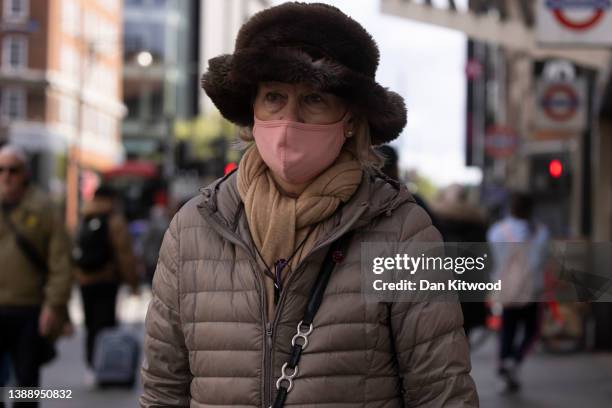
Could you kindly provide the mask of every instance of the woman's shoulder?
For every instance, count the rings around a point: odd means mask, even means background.
[[[378,201],[380,207],[378,218],[380,223],[385,224],[395,231],[400,241],[404,241],[410,239],[417,239],[425,241],[437,241],[441,239],[439,233],[432,223],[432,221],[426,210],[418,204],[405,185],[397,183],[389,183],[389,180],[378,179],[374,182],[372,198],[374,202]],[[382,197],[388,197],[383,200]]]
[[[171,224],[174,224],[176,229],[180,230],[198,226],[203,226],[207,224],[201,213],[201,208],[204,203],[204,198],[200,193],[187,201],[183,204],[174,216]]]
[[[213,214],[225,224],[230,224],[237,213],[241,203],[239,195],[236,188],[235,171],[202,188],[201,187],[199,194],[186,201],[174,217],[173,221],[179,229],[198,227],[205,227],[209,225],[208,219]]]
[[[424,208],[413,200],[404,202],[398,206],[391,216],[392,222],[396,224],[399,231],[400,241],[408,240],[433,241],[437,241],[441,240],[441,236],[439,232],[433,225],[431,218]]]
[[[369,211],[365,216],[369,221],[370,229],[376,229],[390,233],[399,241],[414,239],[426,241],[437,241],[441,239],[438,231],[432,224],[432,220],[426,211],[416,201],[405,185],[401,184],[396,181],[374,175],[368,181],[368,197]]]

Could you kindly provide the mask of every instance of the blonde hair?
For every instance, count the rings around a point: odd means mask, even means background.
[[[361,116],[356,116],[353,120],[354,125],[353,136],[346,141],[343,149],[347,150],[353,154],[364,170],[373,171],[378,171],[384,163],[384,158],[373,149],[369,125],[367,119]],[[238,134],[239,138],[234,145],[238,150],[245,150],[254,143],[254,138],[252,132],[252,127],[245,126],[239,128]]]

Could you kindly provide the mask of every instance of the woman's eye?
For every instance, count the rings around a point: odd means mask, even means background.
[[[310,94],[305,97],[305,102],[308,104],[317,105],[315,104],[320,104],[324,102],[322,97],[318,94]]]
[[[282,96],[282,95],[276,92],[269,92],[265,95],[265,99],[267,102],[276,103],[281,101],[283,97]]]

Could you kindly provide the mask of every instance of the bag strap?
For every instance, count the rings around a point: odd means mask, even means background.
[[[5,223],[10,231],[12,232],[15,237],[16,243],[22,252],[30,262],[36,268],[40,275],[40,282],[41,286],[44,286],[49,270],[48,269],[47,263],[40,254],[37,249],[16,227],[10,219],[10,213],[6,212],[4,217]]]
[[[292,339],[292,347],[288,361],[282,366],[281,375],[276,382],[277,394],[271,408],[283,408],[288,394],[293,389],[293,379],[298,375],[298,365],[302,351],[308,346],[308,337],[314,329],[313,321],[320,306],[332,272],[336,264],[340,263],[345,257],[348,245],[353,233],[348,233],[332,243],[324,259],[315,283],[311,291],[307,305],[302,319],[297,326],[297,332]],[[292,374],[286,373],[288,369]]]

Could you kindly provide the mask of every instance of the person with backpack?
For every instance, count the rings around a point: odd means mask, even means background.
[[[549,234],[547,227],[533,220],[533,200],[529,195],[516,192],[511,198],[509,215],[491,226],[487,234],[487,238],[493,252],[494,261],[493,281],[502,280],[502,291],[494,296],[493,300],[503,306],[500,339],[498,374],[502,382],[502,392],[517,392],[520,388],[519,369],[539,333],[540,326],[538,296],[544,289],[544,263],[546,259]],[[517,339],[517,334],[522,326],[522,339]]]
[[[118,290],[121,283],[129,285],[133,293],[138,293],[139,277],[131,239],[126,221],[116,208],[117,193],[110,186],[102,185],[96,191],[92,200],[84,204],[80,223],[77,231],[72,255],[76,268],[76,277],[80,287],[86,327],[86,361],[89,368],[93,369],[94,348],[97,336],[103,329],[117,326],[116,303]],[[93,378],[86,378],[86,382],[93,382]],[[93,373],[88,373],[88,377],[93,377]]]
[[[70,258],[70,240],[60,212],[48,195],[32,184],[26,155],[20,148],[10,145],[0,147],[0,350],[0,360],[8,355],[14,376],[14,385],[20,387],[38,387],[40,383],[40,368],[55,357],[54,341],[61,336],[68,321],[67,308],[73,280]],[[0,364],[6,370],[9,364],[5,361]],[[30,406],[38,406],[33,401]]]

